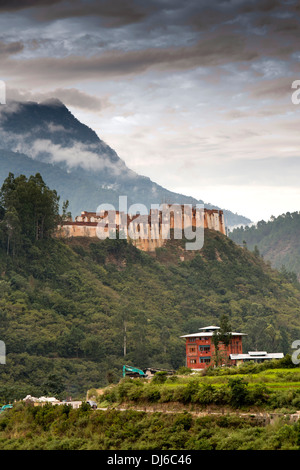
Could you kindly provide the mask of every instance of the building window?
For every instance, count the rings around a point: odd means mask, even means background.
[[[200,345],[199,347],[199,351],[203,352],[207,352],[210,351],[210,345],[206,345],[204,346]]]
[[[207,358],[200,358],[200,362],[203,363],[209,363],[210,361],[210,357],[205,357]]]
[[[190,359],[190,364],[196,364],[197,360],[196,362],[196,359]]]

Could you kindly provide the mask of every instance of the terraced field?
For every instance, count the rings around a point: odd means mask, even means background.
[[[135,406],[163,405],[167,409],[172,410],[185,409],[189,411],[194,410],[217,409],[237,410],[259,412],[278,412],[296,413],[300,408],[300,369],[296,367],[287,368],[273,367],[262,364],[248,367],[211,369],[204,374],[200,372],[183,375],[167,376],[163,374],[157,375],[151,380],[126,378],[121,380],[119,384],[109,386],[102,390],[99,396],[95,390],[91,390],[87,393],[98,401],[100,407]]]

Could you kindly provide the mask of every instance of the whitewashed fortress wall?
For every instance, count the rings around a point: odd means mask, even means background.
[[[165,221],[161,211],[150,211],[150,215],[142,216],[134,215],[136,216],[125,215],[125,221],[127,217],[127,228],[130,224],[133,230],[138,234],[136,239],[131,238],[136,247],[144,251],[153,251],[158,247],[162,247],[166,241],[165,233],[170,229],[173,230],[178,229],[183,231],[183,221],[193,227],[197,225],[197,212],[193,209],[190,219],[184,219],[170,211],[170,217]],[[95,212],[91,212],[83,211],[80,216],[75,217],[75,220],[68,220],[58,227],[57,236],[66,237],[85,237],[98,238],[97,231],[98,223],[103,219]],[[204,229],[209,229],[221,232],[222,234],[226,235],[224,215],[222,210],[212,210],[204,209],[203,214],[203,223]],[[117,228],[122,225],[121,222],[123,215],[115,210],[112,217]],[[109,217],[109,213],[106,212],[102,215]]]

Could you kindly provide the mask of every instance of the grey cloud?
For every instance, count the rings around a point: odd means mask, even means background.
[[[230,162],[227,161],[222,170],[222,162],[220,165],[220,169],[224,177],[224,181],[228,184],[244,184],[265,185],[269,186],[276,185],[280,187],[285,186],[298,186],[298,177],[300,170],[300,161],[299,157],[287,157],[283,158],[275,157],[268,157],[270,158],[248,159],[236,159]]]
[[[283,115],[291,112],[291,107],[289,99],[284,107],[281,103],[280,106],[277,101],[275,105],[273,99],[269,105],[269,106],[264,105],[259,107],[259,99],[255,106],[253,105],[246,109],[248,110],[233,109],[229,111],[224,113],[223,116],[230,121],[235,120],[247,119],[252,118],[262,118]],[[258,98],[261,98],[262,94],[259,94]],[[291,129],[291,125],[289,122],[289,129]]]
[[[24,49],[24,44],[19,41],[12,42],[6,43],[2,41],[0,41],[0,56],[8,56],[19,53],[20,52]]]
[[[74,88],[71,89],[57,89],[53,91],[52,96],[57,98],[67,105],[72,106],[83,109],[93,111],[99,111],[112,105],[110,103],[107,97],[99,98],[80,91]]]
[[[3,0],[0,5],[0,12],[16,12],[22,10],[29,9],[32,16],[39,21],[50,21],[58,19],[62,19],[78,17],[84,17],[91,16],[106,19],[105,26],[119,26],[134,23],[141,20],[153,10],[152,2],[137,2],[130,0],[94,0],[87,2],[83,0],[74,0],[67,2],[60,0],[23,0],[23,2],[15,1],[9,1]]]
[[[110,77],[120,77],[144,72],[151,68],[158,70],[185,70],[197,67],[210,66],[215,66],[242,61],[248,61],[258,58],[258,53],[247,46],[246,42],[241,38],[237,41],[236,36],[226,32],[222,32],[215,35],[213,33],[204,39],[189,47],[152,48],[143,50],[122,52],[117,50],[107,51],[100,55],[88,57],[78,56],[70,56],[62,58],[45,58],[21,59],[17,61],[7,60],[2,62],[2,70],[4,74],[13,74],[17,77],[22,77],[21,81],[29,78],[33,83],[62,81],[71,82],[82,80],[103,79]]]
[[[209,30],[219,34],[220,41],[222,40],[221,31],[227,28],[235,38],[236,41],[244,41],[249,48],[256,51],[259,56],[275,56],[283,58],[287,58],[294,52],[298,50],[299,39],[300,21],[299,16],[296,10],[296,5],[277,0],[255,0],[251,1],[227,2],[207,2],[203,5],[195,5],[187,10],[182,16],[181,25],[186,24],[198,30],[200,34],[206,35]]]
[[[0,7],[0,12],[12,12],[27,9],[27,8],[38,7],[50,6],[61,2],[64,0],[22,0],[21,2],[18,0],[1,0]]]
[[[241,8],[240,9],[241,13],[249,13],[266,12],[270,12],[274,10],[283,6],[287,7],[287,5],[283,5],[283,3],[279,0],[258,0],[260,1],[252,0],[245,0],[242,4]]]
[[[206,30],[212,26],[217,27],[223,24],[230,23],[232,28],[236,29],[245,24],[246,20],[250,26],[252,22],[260,21],[261,16],[264,15],[266,23],[271,23],[274,18],[269,15],[275,11],[293,11],[293,7],[283,3],[278,0],[245,0],[243,1],[236,2],[226,1],[220,2],[214,1],[207,2],[207,1],[197,2],[189,8],[187,8],[187,13],[183,16],[189,24],[201,30]]]
[[[224,1],[190,0],[184,2],[177,0],[170,1],[164,0],[150,0],[146,1],[132,0],[91,0],[87,2],[83,0],[73,0],[68,2],[61,0],[25,0],[21,2],[3,0],[0,5],[0,12],[16,12],[27,9],[34,19],[43,22],[50,22],[58,19],[81,18],[91,18],[100,20],[103,27],[116,27],[133,24],[142,24],[145,28],[144,32],[148,28],[152,29],[158,26],[165,28],[171,25],[191,26],[199,30],[207,30],[212,27],[216,27],[227,22],[231,22],[234,29],[242,17],[257,19],[262,14],[269,14],[275,11],[294,11],[293,6],[278,0],[245,0],[236,2]]]
[[[286,98],[292,95],[292,90],[291,86],[294,79],[289,76],[284,76],[286,77],[281,77],[276,79],[270,80],[265,80],[249,87],[248,86],[248,90],[252,97],[259,98],[265,98],[272,99],[276,98],[279,99]]]
[[[271,34],[273,38],[277,38],[277,41],[286,41],[288,38],[296,40],[299,36],[300,26],[300,21],[298,13],[293,13],[289,12],[292,14],[285,16],[256,15],[252,22],[253,26],[255,27],[264,29],[266,36]]]
[[[7,96],[8,100],[19,101],[35,101],[40,102],[54,98],[61,100],[65,105],[91,111],[100,111],[105,108],[112,106],[107,97],[99,98],[99,97],[90,95],[75,88],[59,88],[46,92],[33,92],[26,90],[21,90],[7,87]]]
[[[233,63],[237,60],[252,60],[263,55],[289,57],[298,47],[296,42],[298,37],[297,20],[291,16],[287,18],[284,14],[293,12],[294,6],[279,1],[271,0],[229,2],[199,1],[190,0],[186,2],[159,0],[150,0],[146,2],[136,2],[127,0],[101,1],[92,0],[88,5],[80,0],[69,2],[53,1],[53,8],[45,8],[51,1],[37,2],[26,0],[25,5],[37,6],[31,10],[39,20],[51,21],[56,19],[81,18],[82,36],[76,38],[73,33],[73,40],[68,42],[67,35],[63,36],[60,30],[58,40],[51,43],[48,37],[48,47],[37,52],[42,53],[51,59],[51,49],[56,58],[61,55],[59,51],[63,48],[63,55],[68,57],[75,56],[65,65],[75,69],[80,69],[80,64],[76,65],[76,55],[92,56],[96,68],[98,63],[104,74],[110,74],[109,69],[115,68],[117,73],[126,74],[129,67],[133,66],[133,73],[139,70],[143,71],[150,66],[168,64],[177,64],[179,68],[202,65],[208,65],[223,64],[232,57]],[[97,35],[94,22],[95,18],[101,18],[101,26],[118,26],[133,23],[138,24],[134,29],[130,28],[117,40],[111,37],[103,42]],[[181,49],[176,41],[177,48],[168,47],[172,40],[175,27],[177,36],[184,38],[183,32],[192,28],[195,34],[190,36],[190,43],[183,39]],[[164,32],[164,49],[157,40],[157,48],[147,48],[147,39],[152,35],[151,31],[157,31],[160,38]],[[109,55],[95,56],[102,48],[108,48],[121,65],[115,64]],[[93,38],[86,36],[85,51],[83,51],[84,31],[92,31],[96,33]],[[4,2],[3,9],[17,9],[17,4],[13,2],[11,8],[9,2]],[[36,40],[28,43],[32,52],[40,43]],[[140,57],[133,55],[136,49],[137,39],[141,53]],[[69,21],[66,31],[73,27]],[[272,15],[278,10],[281,15]],[[191,62],[199,56],[199,61]],[[197,36],[200,42],[195,44]],[[222,62],[221,54],[225,54]],[[92,68],[87,64],[88,71]],[[47,62],[41,65],[47,67]],[[114,46],[110,46],[112,39]],[[116,51],[112,50],[115,45]]]
[[[146,3],[140,4],[133,1],[125,0],[114,0],[113,2],[110,0],[99,0],[91,2],[87,5],[86,3],[79,0],[76,0],[69,4],[61,3],[51,11],[43,10],[44,11],[38,10],[37,19],[49,21],[49,20],[75,17],[96,16],[109,19],[106,24],[108,26],[119,26],[137,22],[143,19],[147,14],[149,9]]]
[[[49,161],[52,163],[60,163],[62,162],[66,163],[69,169],[81,167],[87,170],[103,170],[103,168],[107,168],[117,173],[120,169],[115,162],[113,163],[109,157],[110,156],[103,153],[100,155],[97,153],[92,151],[91,147],[78,142],[69,147],[64,147],[60,145],[54,144],[49,139],[37,139],[26,148],[26,145],[22,144],[15,150],[25,153],[34,159],[38,158],[39,154],[44,153],[49,154]],[[124,171],[125,166],[121,165]]]
[[[15,134],[0,129],[1,144],[4,148],[8,148],[15,152],[18,152],[26,155],[34,160],[39,160],[42,153],[43,160],[52,163],[64,163],[69,170],[80,167],[90,171],[96,171],[108,169],[111,174],[120,175],[125,173],[133,176],[136,174],[128,170],[124,162],[120,159],[116,161],[112,161],[109,154],[102,150],[100,155],[96,145],[86,145],[80,142],[75,141],[69,146],[63,146],[52,142],[51,139],[39,139],[31,140],[31,133],[19,135],[17,139]],[[63,130],[69,132],[62,127],[49,122],[48,127],[49,138],[53,133]],[[15,103],[15,107],[9,112],[13,112],[17,110],[18,103]],[[39,130],[37,127],[33,130]]]

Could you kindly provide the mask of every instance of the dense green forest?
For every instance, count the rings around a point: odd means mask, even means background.
[[[246,245],[249,250],[259,250],[260,254],[276,269],[296,274],[300,280],[300,212],[288,212],[277,217],[272,217],[267,223],[263,220],[258,222],[256,225],[237,228],[229,233],[229,237],[235,242],[241,245]]]
[[[283,420],[278,420],[273,424],[264,426],[238,416],[216,416],[212,415],[196,417],[188,413],[177,413],[167,414],[158,412],[148,413],[131,410],[125,411],[93,411],[89,406],[83,406],[79,409],[74,410],[68,405],[57,406],[47,405],[43,407],[29,407],[19,402],[16,407],[5,412],[0,418],[0,450],[7,450],[159,450],[287,450],[299,450],[300,444],[300,423],[288,423]],[[178,462],[180,466],[185,463],[184,459]],[[190,460],[185,461],[188,465]]]
[[[65,240],[53,237],[53,231],[58,215],[57,194],[45,186],[40,176],[15,178],[11,174],[1,191],[0,234],[0,338],[6,345],[6,365],[0,365],[0,397],[5,400],[22,399],[28,394],[41,396],[48,394],[63,398],[85,396],[86,390],[120,380],[124,362],[138,367],[177,368],[185,364],[185,345],[181,335],[197,331],[201,327],[218,323],[223,313],[229,317],[233,330],[245,332],[244,351],[255,349],[290,352],[292,342],[300,337],[300,295],[299,284],[285,273],[280,273],[271,269],[258,254],[238,246],[227,237],[217,232],[206,230],[204,246],[200,252],[184,252],[184,240],[171,241],[154,253],[143,253],[125,240],[105,240],[78,238]],[[13,222],[18,230],[10,230]]]

